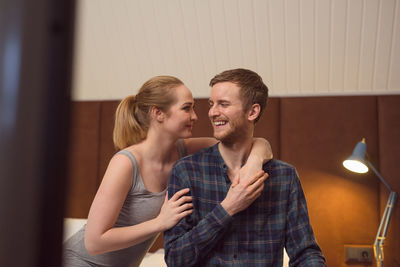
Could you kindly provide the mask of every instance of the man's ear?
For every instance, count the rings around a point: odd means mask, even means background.
[[[150,113],[152,118],[157,121],[161,123],[162,122],[163,122],[165,118],[165,114],[162,110],[157,107],[153,106],[152,108],[151,106],[151,111]]]
[[[260,113],[261,108],[259,104],[253,104],[249,110],[248,113],[248,120],[254,122],[256,120]]]

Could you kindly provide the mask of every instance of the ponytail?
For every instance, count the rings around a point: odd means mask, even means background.
[[[146,138],[146,132],[144,131],[135,117],[135,113],[137,105],[135,100],[135,96],[133,95],[127,97],[121,101],[117,108],[115,116],[115,123],[113,133],[113,138],[114,146],[118,149],[123,149],[127,147],[140,142]]]
[[[122,149],[140,142],[146,138],[148,130],[150,126],[150,112],[152,107],[156,107],[166,113],[175,101],[176,101],[175,88],[183,84],[182,81],[175,77],[171,76],[156,76],[145,82],[139,90],[138,94],[136,95],[129,96],[122,100],[116,111],[115,118],[115,123],[113,133],[114,146],[118,149]]]

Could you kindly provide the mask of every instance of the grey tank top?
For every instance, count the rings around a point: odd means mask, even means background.
[[[85,225],[75,234],[64,243],[63,258],[63,267],[94,266],[139,266],[143,258],[157,237],[158,234],[141,243],[131,247],[120,250],[92,256],[87,251],[84,244],[84,239]],[[122,154],[127,156],[131,161],[133,168],[131,188],[126,198],[114,227],[121,227],[135,225],[154,218],[159,214],[162,205],[165,197],[166,189],[162,192],[156,193],[149,192],[145,187],[139,170],[137,161],[132,153],[126,150],[121,150],[116,154]],[[183,140],[178,140],[177,144],[179,156],[182,157],[186,155],[186,151]]]

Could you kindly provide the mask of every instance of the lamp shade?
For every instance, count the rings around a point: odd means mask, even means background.
[[[368,170],[367,164],[365,158],[366,150],[366,146],[365,139],[361,140],[363,141],[358,142],[356,146],[353,151],[352,155],[346,159],[343,163],[344,167],[351,171],[359,173],[366,173]]]

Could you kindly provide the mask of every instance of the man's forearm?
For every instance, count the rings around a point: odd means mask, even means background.
[[[193,266],[200,262],[215,246],[223,235],[232,219],[222,207],[221,205],[217,205],[212,212],[208,214],[195,225],[191,227],[184,219],[169,231],[165,232],[164,236],[165,244],[165,260],[168,266]],[[190,227],[190,230],[186,230]]]
[[[291,260],[295,266],[308,267],[322,267],[326,266],[325,259],[320,248],[317,243],[309,220],[306,199],[296,172],[294,173],[290,193],[288,217],[287,219],[288,223],[286,231],[287,240],[286,243],[286,248],[290,256],[291,254]]]

